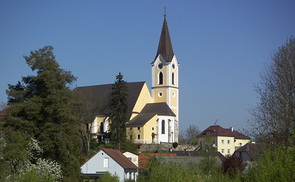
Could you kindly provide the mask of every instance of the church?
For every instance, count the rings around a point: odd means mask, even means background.
[[[169,143],[178,142],[179,118],[179,88],[178,86],[179,64],[174,54],[170,37],[166,17],[166,13],[164,16],[164,20],[158,47],[156,57],[151,63],[152,70],[151,71],[152,80],[151,93],[146,83],[147,82],[127,82],[126,85],[128,89],[128,95],[127,99],[128,103],[128,111],[126,125],[126,137],[138,144],[149,143]],[[96,109],[97,114],[92,125],[91,123],[92,134],[100,140],[108,133],[110,121],[108,115],[110,110],[108,105],[111,98],[112,84],[107,84],[105,85],[101,85],[82,87],[77,87],[75,90],[84,95],[93,102],[99,103]]]

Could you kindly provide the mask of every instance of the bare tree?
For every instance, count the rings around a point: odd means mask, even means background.
[[[281,142],[286,143],[290,137],[295,128],[295,39],[291,37],[290,39],[286,41],[286,44],[279,47],[277,52],[273,53],[271,57],[270,64],[266,67],[265,71],[260,74],[261,80],[259,84],[255,85],[256,92],[260,95],[260,101],[255,108],[252,109],[251,112],[254,118],[252,123],[259,136],[263,137],[265,139],[270,140],[276,142]]]
[[[198,127],[194,125],[189,125],[189,126],[185,131],[183,130],[180,132],[179,137],[179,143],[195,144],[196,142],[196,137],[200,132]]]
[[[73,111],[75,115],[79,120],[80,128],[80,133],[83,144],[83,149],[86,153],[89,157],[90,155],[90,142],[93,137],[92,132],[92,124],[94,120],[97,115],[98,107],[99,96],[96,96],[95,98],[91,95],[84,92],[79,92],[78,90],[74,90],[73,94],[74,96],[74,101],[76,102],[76,106],[73,110]]]

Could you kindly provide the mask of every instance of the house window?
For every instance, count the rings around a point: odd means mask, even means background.
[[[161,72],[159,72],[159,80],[158,84],[161,85],[163,84],[163,73]]]
[[[202,145],[202,141],[200,141],[200,145]]]
[[[152,127],[152,131],[154,131],[154,127]]]
[[[132,158],[130,157],[127,158],[131,161],[132,161]]]
[[[214,141],[213,139],[212,144],[215,144],[215,140]]]
[[[230,154],[230,149],[228,149],[228,153]]]
[[[242,143],[239,143],[239,146],[242,146]]]
[[[162,134],[165,134],[165,120],[162,120]]]
[[[230,140],[227,140],[227,143],[230,144]]]
[[[140,130],[140,127],[136,128],[139,130]]]
[[[223,148],[221,152],[224,153],[224,149]]]
[[[140,140],[140,134],[138,134],[137,137],[138,140]]]
[[[172,84],[175,85],[174,72],[172,72]]]
[[[130,130],[132,130],[132,127],[130,127]]]
[[[108,168],[109,162],[109,158],[104,158],[104,168]]]
[[[224,144],[224,140],[222,140],[222,144]]]
[[[132,134],[130,134],[130,140],[134,139],[133,138]]]

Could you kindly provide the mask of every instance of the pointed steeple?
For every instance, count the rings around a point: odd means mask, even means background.
[[[173,51],[172,45],[169,33],[166,17],[166,12],[164,15],[164,20],[161,35],[158,47],[157,54],[155,60],[159,55],[160,54],[165,61],[166,62],[171,62],[172,59],[174,54]]]

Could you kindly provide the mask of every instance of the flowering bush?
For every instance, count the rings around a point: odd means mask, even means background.
[[[27,151],[28,159],[22,162],[20,161],[18,162],[20,167],[19,167],[17,172],[16,175],[8,175],[7,180],[15,179],[19,179],[23,180],[28,181],[33,178],[34,179],[36,178],[42,181],[57,181],[63,179],[61,167],[56,161],[52,161],[47,159],[40,158],[43,152],[42,148],[38,145],[38,141],[32,138],[28,144]]]

